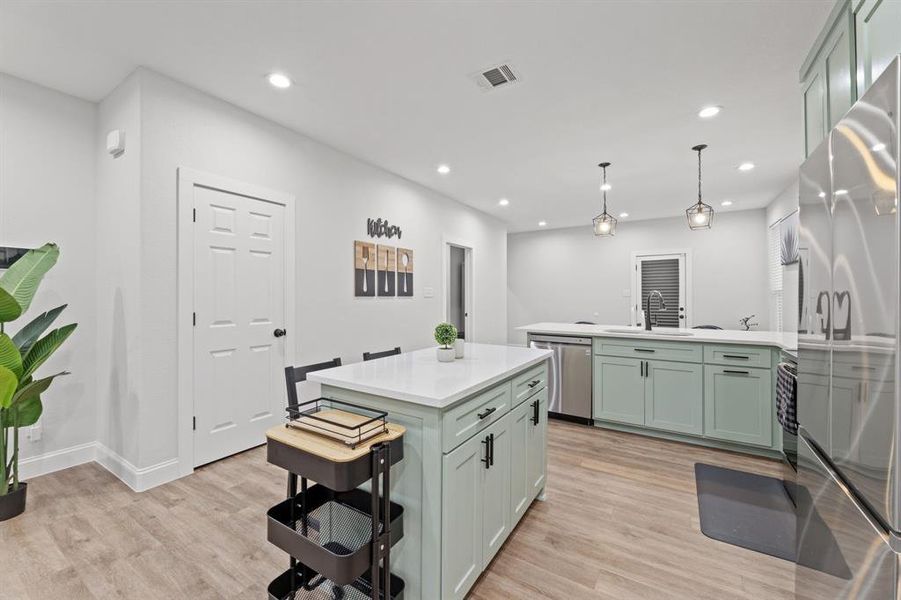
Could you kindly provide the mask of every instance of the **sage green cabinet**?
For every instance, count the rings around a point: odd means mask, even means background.
[[[645,422],[645,398],[643,368],[644,361],[640,359],[610,356],[602,356],[594,358],[593,373],[593,406],[594,418],[642,426]]]
[[[547,423],[547,410],[548,392],[545,388],[515,408],[510,416],[511,456],[511,482],[510,511],[513,527],[527,510],[531,503],[544,488],[546,476],[546,458],[545,443]]]
[[[471,438],[443,457],[442,493],[442,598],[462,599],[507,538],[512,527],[510,507],[511,501],[511,443],[510,412],[478,434]],[[493,435],[493,462],[489,465],[489,439]]]
[[[744,369],[732,367],[705,365],[704,370],[704,435],[709,438],[752,445],[770,447],[773,442],[773,378],[771,369],[750,368]]]
[[[442,598],[463,598],[482,571],[482,513],[483,495],[481,491],[485,450],[482,441],[485,437],[480,435],[470,439],[443,457],[442,496],[442,534],[441,538],[442,572],[441,582]]]
[[[885,69],[894,57],[901,53],[901,0],[864,0],[857,5],[855,12],[857,79],[858,96],[862,94]]]
[[[655,361],[646,361],[645,394],[645,425],[664,430],[699,435],[703,433],[703,365],[686,363]]]
[[[824,138],[827,131],[833,127],[857,98],[855,71],[854,20],[850,1],[846,0],[836,7],[815,49],[811,51],[801,70],[801,87],[804,113],[805,157],[809,155]]]

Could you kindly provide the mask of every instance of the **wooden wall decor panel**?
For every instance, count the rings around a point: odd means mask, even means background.
[[[413,277],[414,269],[413,250],[399,247],[397,250],[397,274],[398,278],[397,287],[397,295],[408,297],[413,296]]]
[[[383,245],[379,244],[377,251],[378,259],[377,292],[379,296],[396,296],[396,248],[393,246]]]
[[[355,296],[360,297],[371,297],[375,296],[376,281],[375,282],[376,258],[376,244],[363,241],[354,241],[354,282]]]

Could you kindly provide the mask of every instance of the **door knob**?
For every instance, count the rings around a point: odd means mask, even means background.
[[[285,336],[287,332],[286,331],[285,329],[278,328],[274,330],[273,335],[277,338]]]

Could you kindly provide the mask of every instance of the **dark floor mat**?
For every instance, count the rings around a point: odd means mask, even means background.
[[[734,545],[794,562],[796,561],[796,522],[795,507],[780,479],[699,463],[695,463],[695,472],[701,530],[708,537]],[[804,565],[848,580],[851,576],[850,569],[842,556],[834,537],[826,523],[815,513],[810,523],[818,532],[824,548],[832,548],[832,552],[824,552],[824,563]],[[799,489],[798,493],[807,495],[807,490]]]

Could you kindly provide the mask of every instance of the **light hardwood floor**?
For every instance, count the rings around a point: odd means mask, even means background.
[[[779,477],[778,462],[633,435],[553,422],[549,430],[548,501],[535,503],[472,591],[471,600],[558,598],[600,599],[659,598],[793,598],[793,564],[706,538],[699,529],[693,465],[700,461]],[[32,480],[30,489],[27,513],[0,525],[0,599],[197,599],[266,598],[266,584],[286,566],[285,554],[266,542],[264,511],[285,494],[285,472],[266,463],[262,447],[199,469],[193,475],[137,495],[102,468],[91,463]]]

